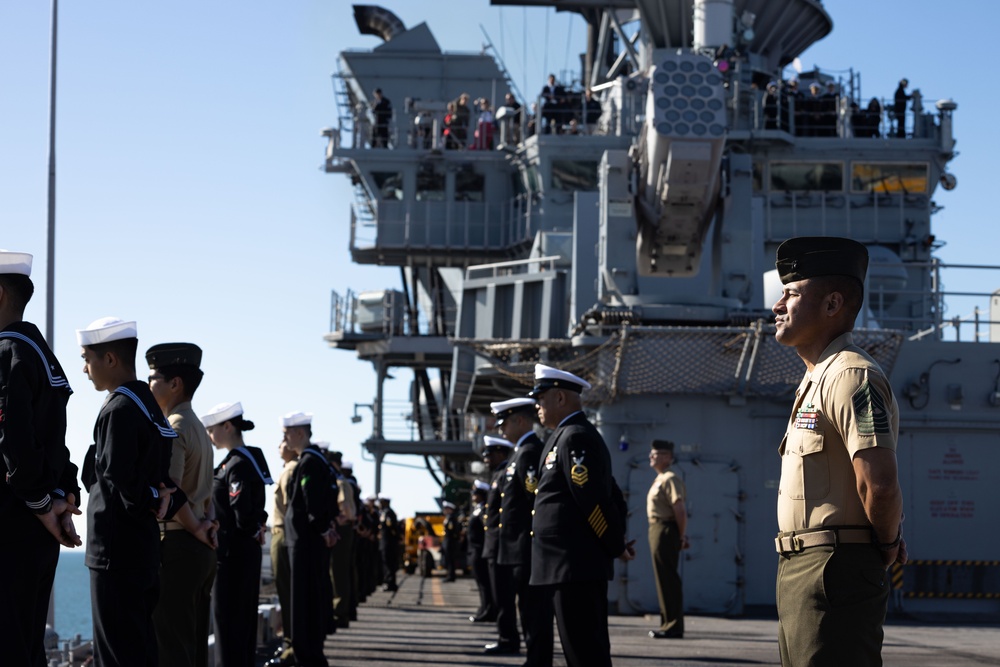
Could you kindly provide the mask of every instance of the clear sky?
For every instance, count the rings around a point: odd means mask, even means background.
[[[279,416],[289,411],[313,411],[315,440],[329,441],[352,461],[365,493],[374,490],[374,465],[364,460],[360,444],[371,431],[370,411],[361,409],[362,424],[350,424],[354,402],[371,403],[375,390],[372,368],[349,353],[330,349],[321,337],[329,330],[330,290],[398,288],[399,269],[352,265],[348,251],[350,188],[346,177],[321,172],[325,143],[318,130],[337,122],[331,79],[339,50],[377,47],[379,39],[358,34],[348,1],[241,2],[176,0],[170,3],[64,0],[60,8],[58,94],[58,177],[55,348],[76,392],[69,405],[68,443],[78,463],[92,440],[92,425],[103,399],[84,377],[73,331],[107,314],[138,321],[140,352],[161,341],[192,341],[203,347],[205,379],[193,402],[199,415],[218,402],[240,400],[257,429],[247,434],[247,443],[265,449],[273,471],[278,471]],[[922,91],[927,107],[943,97],[956,99],[955,131],[961,156],[950,164],[960,184],[953,192],[936,191],[935,201],[946,208],[934,218],[935,233],[948,244],[937,254],[949,263],[995,263],[998,244],[995,173],[999,100],[993,69],[995,30],[1000,11],[993,3],[916,0],[842,0],[828,3],[835,31],[801,57],[804,67],[834,72],[861,71],[863,98],[890,96],[903,75]],[[50,8],[48,2],[0,2],[0,247],[35,253],[36,296],[26,315],[44,331]],[[540,9],[491,8],[486,1],[383,0],[410,27],[426,20],[444,50],[479,51],[485,41],[482,24],[522,91],[534,97],[548,73],[577,68],[587,29],[575,15]],[[382,485],[401,515],[435,507],[436,487],[426,472],[388,465]],[[399,370],[392,394],[405,397],[410,373]],[[999,277],[972,288],[990,292]],[[397,459],[401,463],[422,466],[421,460]]]

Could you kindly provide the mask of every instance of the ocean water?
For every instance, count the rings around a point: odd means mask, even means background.
[[[54,620],[55,630],[61,639],[70,639],[79,634],[85,639],[89,639],[93,636],[90,591],[90,579],[89,570],[84,563],[84,553],[82,549],[74,551],[63,550],[60,554],[54,584]]]

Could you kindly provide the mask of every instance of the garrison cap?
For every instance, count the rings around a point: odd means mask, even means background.
[[[137,327],[135,321],[124,321],[115,317],[106,317],[94,321],[84,329],[75,331],[79,346],[88,346],[130,338],[137,338]]]
[[[0,274],[16,274],[30,277],[33,257],[31,254],[0,249]]]
[[[237,402],[233,403],[221,403],[211,408],[208,413],[201,417],[202,424],[206,427],[214,426],[230,420],[243,414],[243,409],[241,403]]]
[[[490,405],[491,409],[496,417],[496,425],[502,424],[504,420],[519,412],[525,412],[529,411],[534,415],[536,403],[533,398],[524,397],[511,399],[499,402],[492,402]]]
[[[673,442],[668,440],[654,439],[651,443],[651,449],[658,451],[664,450],[668,451],[673,452],[675,446]]]
[[[310,426],[311,424],[313,415],[311,413],[297,412],[292,412],[284,415],[281,419],[281,423],[284,428],[299,426]]]
[[[494,451],[512,450],[514,448],[514,444],[507,440],[502,438],[486,435],[484,439],[483,455],[484,454]]]
[[[193,343],[164,343],[153,346],[147,350],[145,357],[150,369],[162,368],[169,366],[191,366],[199,369],[202,357],[202,349]]]
[[[528,396],[534,398],[546,390],[554,388],[566,389],[580,393],[584,390],[591,388],[591,384],[585,380],[571,373],[541,364],[535,364],[535,384]]]
[[[852,277],[863,284],[868,266],[868,252],[864,245],[854,240],[838,237],[799,237],[786,240],[777,249],[776,267],[782,284],[821,276],[840,275]]]

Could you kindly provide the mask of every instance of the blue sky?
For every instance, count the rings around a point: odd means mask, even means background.
[[[350,193],[347,178],[321,172],[325,144],[318,131],[335,123],[336,109],[330,77],[341,49],[376,47],[378,39],[357,34],[349,2],[135,2],[98,0],[61,3],[59,44],[56,350],[77,393],[70,402],[67,439],[78,462],[91,441],[92,424],[103,399],[83,376],[73,331],[106,314],[138,321],[141,352],[159,342],[189,340],[203,347],[205,379],[194,401],[199,415],[218,402],[240,400],[257,427],[246,440],[264,449],[276,471],[280,414],[298,410],[314,412],[315,439],[329,441],[353,461],[365,492],[374,489],[374,466],[363,460],[360,444],[371,430],[370,413],[362,409],[363,423],[350,424],[354,402],[370,403],[374,394],[374,373],[350,353],[330,350],[322,339],[329,327],[330,290],[397,288],[398,269],[354,266],[347,253]],[[904,75],[929,103],[949,96],[959,103],[954,129],[961,155],[950,165],[960,184],[953,192],[936,191],[934,199],[946,208],[933,219],[937,237],[948,242],[938,255],[949,263],[994,263],[997,245],[995,183],[998,94],[992,75],[996,58],[990,47],[1000,11],[990,3],[845,0],[826,4],[834,22],[834,33],[802,55],[803,67],[832,71],[861,70],[863,97],[889,96]],[[44,330],[49,34],[49,2],[0,2],[0,247],[34,252],[37,295],[26,316]],[[574,68],[587,31],[579,18],[540,9],[493,8],[484,0],[454,3],[384,0],[409,28],[426,20],[444,50],[479,51],[488,32],[522,90],[535,96],[548,72]],[[436,487],[425,472],[389,465],[382,486],[402,515],[435,507]],[[410,373],[399,371],[393,393],[405,397]],[[970,289],[992,291],[1000,277]]]

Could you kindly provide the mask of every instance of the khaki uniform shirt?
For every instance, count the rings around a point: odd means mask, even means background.
[[[285,512],[286,512],[288,496],[288,488],[297,460],[294,460],[285,462],[277,483],[275,487],[274,498],[274,504],[272,520],[272,532],[277,532],[283,530]]]
[[[211,509],[214,478],[213,455],[214,448],[204,426],[193,410],[190,402],[183,402],[175,407],[174,411],[168,416],[169,423],[179,436],[172,441],[172,450],[169,471],[169,477],[176,482],[188,497],[188,502],[196,518],[201,519],[209,515]],[[170,521],[168,527],[180,527],[178,522]]]
[[[357,517],[357,513],[353,489],[350,481],[342,477],[338,477],[337,483],[338,485],[338,505],[341,513],[348,523],[353,523]]]
[[[807,372],[796,392],[796,402],[779,450],[782,458],[777,507],[779,529],[783,532],[831,526],[870,526],[858,492],[852,457],[861,449],[881,447],[895,451],[898,437],[899,410],[888,381],[878,364],[866,353],[854,344],[851,333],[845,333],[830,343],[811,373]]]
[[[669,469],[657,475],[647,495],[647,512],[649,523],[654,524],[660,522],[676,521],[673,504],[686,498],[686,491],[684,483],[673,471]]]

